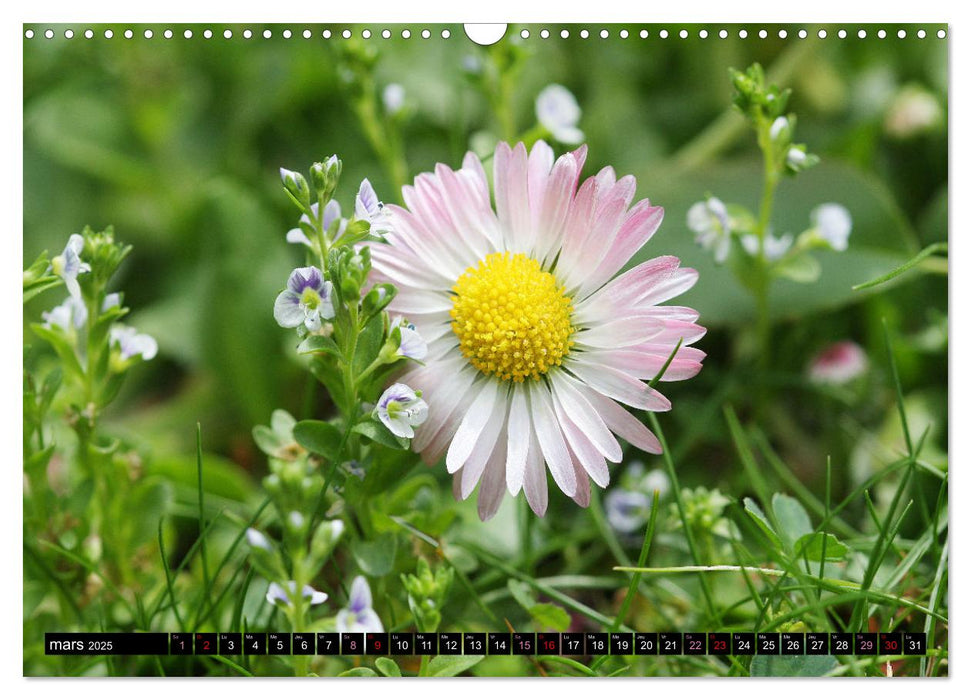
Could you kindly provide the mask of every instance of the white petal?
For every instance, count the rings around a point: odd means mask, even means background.
[[[305,314],[299,304],[299,298],[296,294],[289,290],[285,290],[277,296],[274,306],[274,318],[279,325],[286,328],[293,328],[298,326],[304,322]]]
[[[487,380],[481,384],[481,392],[473,402],[462,421],[449,447],[446,460],[448,472],[453,473],[465,464],[473,450],[475,444],[490,418],[498,392],[498,381]]]
[[[559,488],[567,495],[572,497],[576,490],[576,481],[570,456],[553,409],[551,396],[547,387],[538,383],[530,383],[529,398],[533,424],[546,462]]]
[[[505,469],[506,482],[509,492],[514,495],[522,488],[525,474],[530,436],[532,431],[528,410],[526,396],[526,390],[522,384],[515,382],[511,392],[510,408],[507,426],[508,439]]]
[[[540,518],[545,514],[548,504],[548,488],[546,470],[541,448],[535,433],[531,430],[523,488],[529,506]]]
[[[488,421],[480,434],[472,451],[462,468],[462,488],[461,492],[463,500],[471,494],[479,480],[496,447],[497,440],[505,424],[507,405],[507,400],[504,389],[499,394],[493,405],[493,409]]]

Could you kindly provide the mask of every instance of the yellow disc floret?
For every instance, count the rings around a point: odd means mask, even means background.
[[[539,262],[522,254],[492,253],[464,272],[453,287],[452,328],[459,341],[461,351],[472,365],[484,373],[506,380],[521,382],[527,378],[538,379],[561,362],[573,344],[571,338],[575,328],[571,325],[572,302],[552,273],[541,270]]]

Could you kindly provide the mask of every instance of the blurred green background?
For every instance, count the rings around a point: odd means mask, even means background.
[[[402,25],[390,25],[396,38],[360,37],[362,26],[293,26],[293,38],[282,38],[283,26],[257,26],[211,26],[215,36],[183,39],[184,25],[133,26],[134,39],[122,37],[127,25],[111,25],[113,39],[82,37],[83,25],[60,25],[53,40],[43,38],[44,25],[24,45],[24,265],[45,249],[58,253],[71,232],[110,225],[135,249],[118,278],[136,327],[157,337],[161,355],[138,370],[109,416],[107,430],[125,437],[145,455],[147,468],[193,485],[195,422],[202,423],[212,493],[244,500],[266,468],[250,434],[278,406],[301,416],[308,380],[293,351],[293,336],[272,321],[273,298],[303,254],[283,239],[297,218],[277,178],[279,166],[301,170],[335,152],[345,163],[339,198],[348,210],[360,179],[369,177],[384,201],[400,201],[350,107],[342,29],[378,52],[373,76],[378,90],[393,82],[405,86],[408,113],[401,130],[412,177],[440,161],[457,167],[470,143],[498,133],[499,125],[468,67],[489,62],[491,53],[467,40],[460,26],[432,27],[432,40],[418,37],[423,26],[410,26],[411,39],[401,39]],[[809,358],[827,343],[849,337],[865,346],[880,377],[886,365],[881,323],[884,318],[901,342],[898,359],[909,398],[939,425],[945,425],[947,277],[913,274],[871,294],[849,288],[894,268],[930,242],[947,239],[947,131],[948,41],[936,38],[937,26],[925,26],[929,37],[896,39],[897,25],[882,25],[890,36],[847,37],[795,38],[799,27],[787,26],[789,38],[757,38],[758,25],[738,40],[739,25],[727,25],[731,38],[717,38],[721,26],[686,26],[691,38],[677,38],[678,25],[662,40],[656,26],[609,27],[610,39],[578,37],[579,26],[545,25],[552,38],[541,39],[538,25],[519,43],[527,56],[514,84],[514,111],[520,133],[534,126],[534,97],[549,83],[565,84],[577,97],[589,148],[586,175],[607,164],[638,177],[638,195],[666,208],[665,222],[640,258],[673,253],[702,272],[698,286],[678,302],[696,307],[710,332],[699,344],[710,356],[697,380],[667,388],[676,408],[669,418],[674,451],[686,484],[740,478],[720,411],[722,401],[745,399],[745,378],[731,374],[744,349],[752,311],[748,298],[726,269],[716,268],[684,225],[687,207],[708,193],[755,208],[761,187],[758,151],[741,118],[731,112],[728,69],[760,61],[778,82],[795,90],[790,107],[799,117],[795,138],[822,157],[822,165],[780,188],[773,230],[797,233],[809,225],[808,212],[821,202],[842,202],[855,219],[849,252],[820,254],[824,275],[817,285],[777,284],[772,309],[779,319],[773,381],[785,389],[769,432],[782,437],[786,460],[811,483],[829,454],[845,462],[859,441],[851,426],[840,425],[823,447],[819,431],[840,421],[826,401],[809,404],[802,376]],[[855,420],[878,432],[884,420],[889,388],[880,378],[854,399]],[[25,324],[61,300],[47,293],[25,307]],[[325,415],[326,399],[318,396],[313,413]],[[511,26],[505,39],[518,37],[522,26]],[[946,435],[938,430],[932,441],[946,446]]]

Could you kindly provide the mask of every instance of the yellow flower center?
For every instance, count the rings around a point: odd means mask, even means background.
[[[451,311],[453,331],[459,340],[461,352],[478,371],[506,380],[521,382],[528,378],[536,380],[560,363],[573,344],[571,336],[575,330],[571,322],[572,302],[552,273],[541,270],[539,262],[522,254],[492,253],[464,272],[453,287],[455,295]]]

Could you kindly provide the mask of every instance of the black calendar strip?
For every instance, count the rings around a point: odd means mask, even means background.
[[[296,633],[274,632],[219,633],[63,633],[45,633],[45,654],[51,655],[224,655],[412,656],[423,655],[545,655],[568,656],[631,655],[714,655],[718,656],[783,655],[926,656],[926,634],[921,632],[857,633],[774,632],[764,633],[714,632],[552,633],[510,632],[368,633]]]

